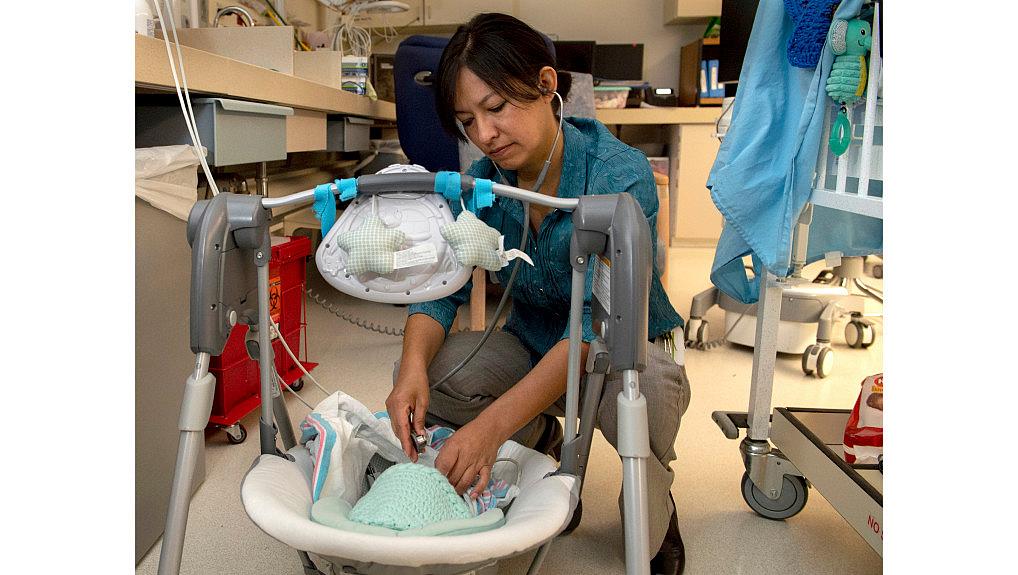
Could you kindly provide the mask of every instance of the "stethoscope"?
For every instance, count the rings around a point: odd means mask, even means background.
[[[494,318],[486,329],[482,337],[462,361],[453,368],[432,387],[437,387],[449,379],[472,359],[488,339],[499,319],[507,302],[521,263],[521,259],[517,259],[512,270],[501,299],[495,311]],[[562,133],[562,129],[564,114],[564,103],[561,95],[556,91],[552,93],[560,100],[558,127],[552,147],[535,183],[533,191],[538,193],[543,184],[549,169],[552,158]],[[530,217],[529,202],[521,201],[524,213],[524,219],[519,250],[525,253],[527,243],[529,235],[529,223]],[[507,180],[493,160],[495,167],[502,181],[508,184]],[[456,121],[460,131],[467,137],[461,122]]]

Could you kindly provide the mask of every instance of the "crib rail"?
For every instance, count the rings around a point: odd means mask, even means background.
[[[832,122],[837,112],[837,107],[830,107],[825,116],[816,176],[811,202],[816,205],[883,219],[882,145],[883,141],[882,100],[882,60],[880,54],[880,10],[876,10],[873,17],[872,40],[867,83],[867,91],[864,106],[855,106],[849,113],[853,127],[852,142],[848,150],[840,156],[835,156],[829,149],[828,136]]]

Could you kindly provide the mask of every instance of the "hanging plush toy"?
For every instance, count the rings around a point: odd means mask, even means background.
[[[826,85],[826,91],[833,100],[841,105],[839,112],[831,128],[829,144],[832,151],[836,156],[842,155],[848,148],[851,141],[852,128],[847,115],[848,109],[858,103],[865,92],[867,79],[866,56],[872,44],[870,23],[860,19],[847,20],[835,19],[828,35],[834,53],[836,57]]]

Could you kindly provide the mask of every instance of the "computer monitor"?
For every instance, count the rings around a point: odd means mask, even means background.
[[[593,74],[595,41],[553,41],[556,55],[557,69],[567,71],[589,74]]]
[[[599,79],[610,80],[643,81],[643,62],[644,44],[595,44],[593,76]]]
[[[738,82],[749,39],[753,26],[759,0],[722,0],[721,13],[722,33],[721,38],[718,71],[718,82],[727,84]]]

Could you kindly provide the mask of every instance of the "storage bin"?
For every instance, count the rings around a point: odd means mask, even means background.
[[[202,98],[191,101],[200,139],[208,151],[207,161],[211,165],[220,166],[286,159],[286,117],[294,114],[293,108],[246,101],[221,98]],[[192,143],[186,125],[178,100],[165,98],[138,98],[135,106],[136,148]]]
[[[594,98],[595,108],[600,109],[621,109],[626,107],[626,102],[629,94],[630,88],[625,86],[594,86]]]
[[[370,146],[370,127],[373,123],[372,119],[346,116],[329,116],[327,132],[327,151],[361,151],[368,150]]]

